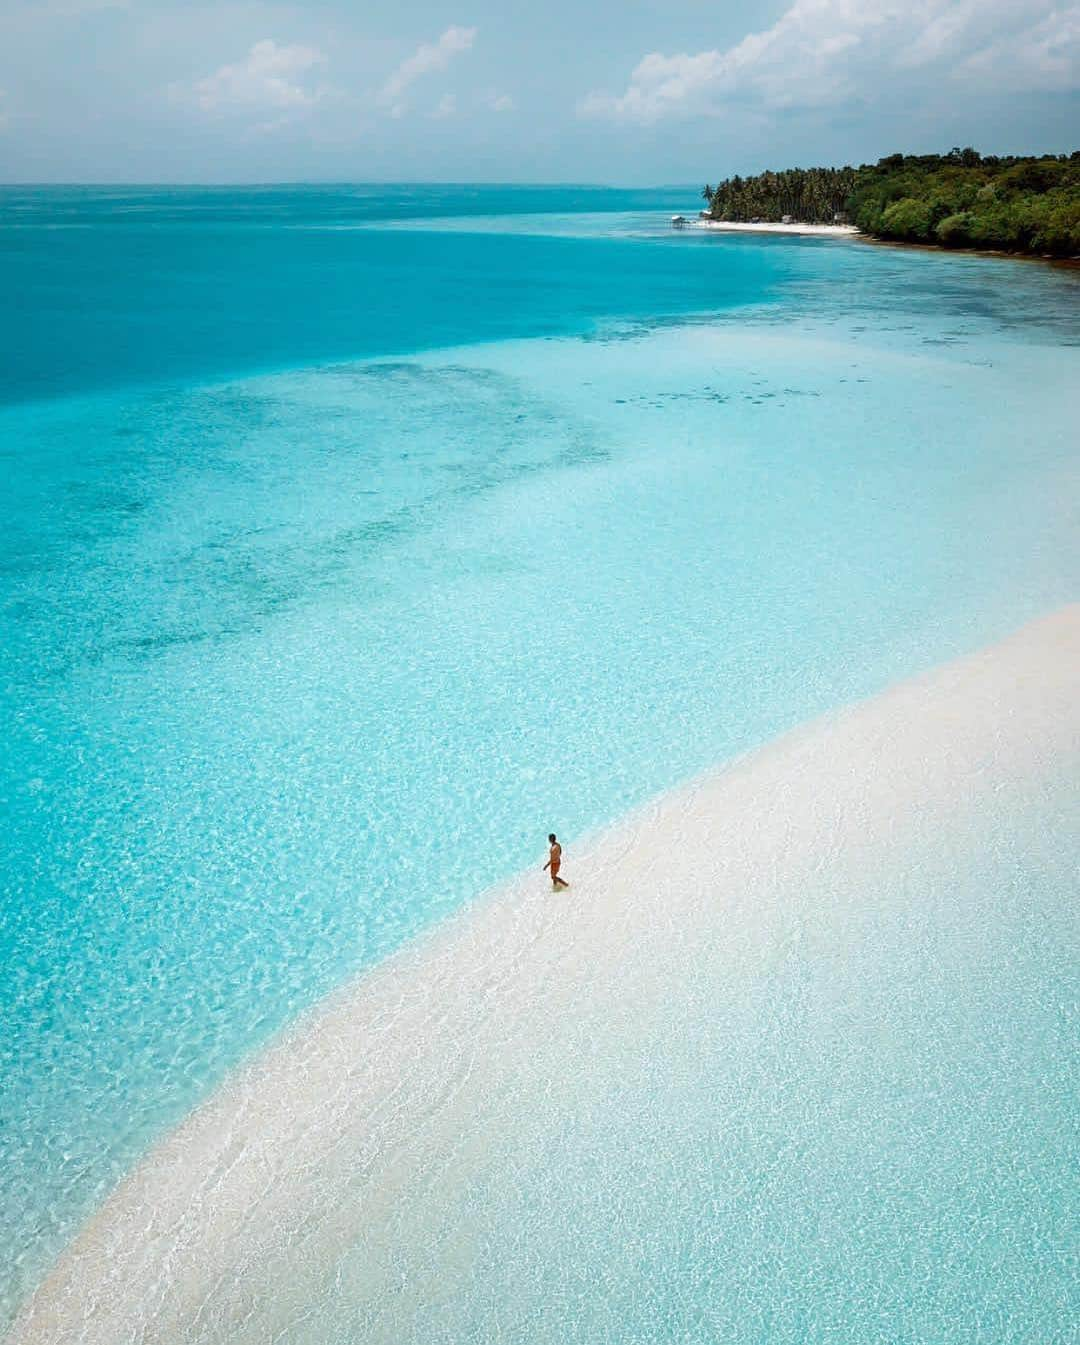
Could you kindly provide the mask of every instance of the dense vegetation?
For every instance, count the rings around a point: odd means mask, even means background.
[[[703,191],[712,218],[742,222],[755,219],[777,222],[786,214],[801,222],[830,223],[837,219],[848,220],[873,237],[954,247],[972,247],[1061,256],[1080,256],[1080,150],[1070,156],[1014,157],[982,156],[972,148],[954,149],[947,155],[891,155],[874,164],[859,167],[795,169],[744,178],[735,176]]]

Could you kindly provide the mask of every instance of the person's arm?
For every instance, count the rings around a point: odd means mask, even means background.
[[[545,864],[542,871],[546,871],[550,866],[551,860],[550,858]]]

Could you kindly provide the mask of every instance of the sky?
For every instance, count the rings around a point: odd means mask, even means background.
[[[582,0],[415,0],[400,6],[365,0],[217,0],[0,0],[0,182],[458,181],[683,184],[774,167],[871,161],[890,152],[933,152],[970,144],[985,153],[1064,152],[1080,147],[1080,0]]]

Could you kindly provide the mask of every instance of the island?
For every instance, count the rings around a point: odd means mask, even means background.
[[[704,224],[771,226],[770,231],[859,232],[871,238],[952,248],[971,248],[1064,258],[1080,256],[1080,149],[1068,155],[1016,156],[984,156],[969,146],[941,155],[892,154],[871,165],[788,169],[744,177],[736,175],[702,189]]]

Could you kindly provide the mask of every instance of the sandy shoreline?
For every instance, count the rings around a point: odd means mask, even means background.
[[[345,1339],[396,1342],[423,1338],[423,1312],[435,1302],[447,1332],[475,1290],[475,1267],[512,1191],[529,1188],[536,1154],[559,1128],[601,1112],[643,1071],[681,1077],[722,1023],[724,1042],[771,1039],[768,977],[806,958],[837,958],[833,974],[842,985],[845,950],[863,949],[869,876],[913,853],[936,853],[940,837],[1037,780],[1064,754],[1080,761],[1080,605],[1043,618],[1001,643],[805,727],[667,796],[567,854],[571,892],[552,898],[537,870],[489,895],[331,998],[235,1076],[140,1163],[67,1250],[16,1323],[11,1342],[183,1342]],[[840,1008],[820,1002],[802,1027],[824,1052],[834,1031],[859,1035],[849,994]],[[542,1250],[548,1225],[531,1234]]]
[[[769,222],[757,223],[705,220],[698,218],[688,218],[685,227],[707,230],[711,232],[791,235],[842,238],[856,238],[860,241],[884,247],[909,250],[914,249],[937,254],[978,256],[1037,262],[1072,269],[1080,267],[1080,257],[1062,257],[975,247],[947,248],[937,244],[874,237],[863,232],[853,225],[786,224]]]
[[[747,233],[763,233],[831,237],[851,237],[859,235],[859,231],[855,226],[842,224],[780,223],[763,222],[759,223],[721,221],[697,219],[689,221],[690,226],[716,232]]]

